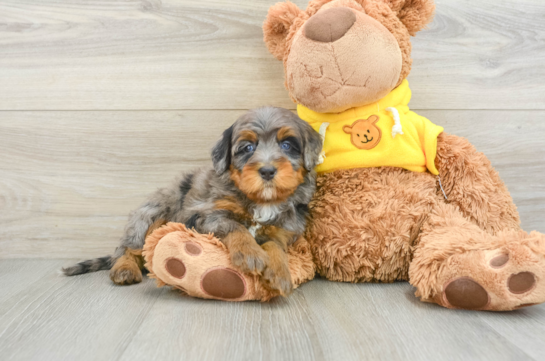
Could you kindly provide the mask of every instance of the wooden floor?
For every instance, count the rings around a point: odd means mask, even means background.
[[[153,280],[145,279],[142,284],[122,287],[113,285],[104,272],[69,278],[58,274],[58,269],[72,260],[13,260],[0,261],[0,360],[200,360],[298,360],[542,360],[545,353],[545,305],[504,313],[455,311],[419,302],[414,298],[412,287],[406,283],[386,284],[346,284],[315,280],[302,286],[288,299],[276,299],[269,303],[233,303],[192,299],[172,290],[156,288]]]
[[[279,0],[0,0],[0,360],[9,360],[393,360],[545,360],[545,305],[507,313],[453,311],[416,301],[409,285],[342,284],[316,280],[303,286],[290,297],[265,304],[212,302],[187,298],[166,289],[158,289],[149,280],[137,286],[115,287],[104,272],[66,279],[58,274],[60,267],[81,259],[111,254],[120,237],[128,214],[150,193],[184,170],[209,164],[209,150],[222,131],[248,108],[269,104],[295,109],[284,88],[283,65],[266,52],[261,27],[269,7]],[[413,39],[413,69],[409,79],[413,93],[411,108],[451,133],[466,137],[490,158],[511,192],[519,210],[524,229],[545,232],[545,8],[544,0],[438,0],[435,22]],[[303,9],[308,0],[294,0]]]

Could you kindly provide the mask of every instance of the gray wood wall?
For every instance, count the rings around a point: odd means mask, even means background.
[[[111,252],[118,243],[128,212],[140,204],[146,195],[167,182],[178,172],[209,163],[209,149],[222,130],[246,109],[268,104],[294,109],[283,86],[283,66],[270,55],[263,44],[261,26],[268,9],[277,0],[0,0],[0,258],[63,258],[99,256]],[[437,14],[434,22],[414,39],[413,70],[409,78],[413,93],[412,108],[453,133],[469,138],[479,149],[488,155],[505,180],[518,206],[525,229],[545,232],[545,7],[542,0],[437,0]],[[296,4],[305,8],[306,0],[296,0]]]

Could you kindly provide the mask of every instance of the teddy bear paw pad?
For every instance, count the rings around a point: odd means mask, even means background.
[[[527,304],[522,304],[518,306],[515,307],[515,309],[519,309],[532,306],[538,305],[540,303],[525,303]]]
[[[462,277],[449,282],[445,288],[444,295],[445,299],[452,307],[457,308],[472,310],[484,309],[490,303],[490,298],[487,292],[479,283],[468,277]]]
[[[536,279],[533,273],[529,272],[522,272],[515,274],[511,275],[508,280],[508,288],[511,293],[516,294],[521,294],[526,293],[534,289],[536,285]]]
[[[242,276],[237,272],[231,269],[225,268],[216,268],[206,272],[202,278],[201,287],[204,292],[210,296],[222,299],[237,299],[242,297],[246,292],[246,285]]]
[[[189,255],[196,256],[200,255],[202,252],[202,247],[197,244],[193,242],[185,242],[185,250]]]
[[[504,267],[507,263],[509,260],[509,255],[507,254],[502,254],[500,255],[495,257],[491,259],[489,263],[490,265],[490,267],[498,269]]]
[[[185,275],[186,271],[186,268],[184,264],[180,259],[174,258],[170,258],[166,261],[165,266],[165,268],[171,276],[172,276],[178,279],[182,279]]]

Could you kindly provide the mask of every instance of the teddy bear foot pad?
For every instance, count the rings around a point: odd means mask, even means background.
[[[147,240],[144,249],[144,254],[146,261],[146,265],[150,271],[150,277],[155,278],[160,286],[167,285],[177,288],[194,297],[224,300],[229,301],[241,301],[259,298],[259,296],[255,291],[254,277],[245,275],[231,267],[228,253],[224,245],[212,236],[199,234],[187,229],[183,225],[171,223],[153,232]]]
[[[545,283],[543,279],[545,275],[545,255],[543,235],[536,233],[525,236],[520,242],[508,242],[506,246],[494,250],[469,252],[456,256],[451,260],[450,265],[459,270],[463,269],[464,276],[448,275],[443,285],[442,292],[436,302],[448,308],[456,308],[474,310],[511,310],[534,305],[545,301]],[[515,233],[507,238],[518,237],[521,233]]]

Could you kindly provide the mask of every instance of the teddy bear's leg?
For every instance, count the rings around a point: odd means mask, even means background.
[[[463,214],[477,224],[482,229],[494,234],[502,230],[518,230],[520,223],[518,212],[507,188],[484,154],[477,152],[475,148],[467,139],[443,133],[438,137],[437,154],[435,164],[440,173],[440,179],[442,187],[448,199],[447,203],[452,203],[459,207]],[[443,196],[438,180],[437,192]]]
[[[505,230],[493,235],[484,231],[465,217],[455,206],[447,204],[439,204],[429,216],[421,228],[420,241],[417,246],[409,270],[410,283],[417,288],[416,296],[427,302],[434,302],[445,307],[478,310],[509,310],[545,302],[545,236],[537,232],[527,233],[520,230]]]
[[[187,229],[183,224],[169,223],[155,231],[147,238],[144,247],[144,255],[146,266],[150,272],[149,276],[156,279],[159,286],[168,285],[177,288],[194,297],[232,301],[256,300],[266,301],[279,294],[264,287],[260,277],[243,273],[232,265],[229,254],[225,245],[211,235],[203,235]],[[288,257],[291,277],[295,287],[313,278],[315,271],[308,243],[304,239],[300,239],[288,249]]]

